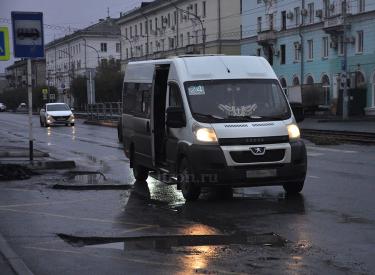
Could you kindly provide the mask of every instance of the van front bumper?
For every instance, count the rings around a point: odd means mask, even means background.
[[[287,163],[272,163],[252,165],[232,166],[228,166],[223,151],[220,146],[200,145],[190,145],[188,152],[188,156],[193,174],[194,182],[202,186],[213,186],[220,185],[236,187],[266,186],[275,185],[282,185],[286,183],[304,181],[306,175],[307,163],[306,149],[303,141],[299,140],[300,141],[290,142],[291,154],[291,161]]]

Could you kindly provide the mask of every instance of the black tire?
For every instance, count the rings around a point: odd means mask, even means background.
[[[294,195],[299,194],[302,190],[304,186],[304,180],[301,181],[288,183],[287,183],[283,185],[284,190],[285,190],[288,195]]]
[[[179,184],[184,198],[188,201],[196,201],[199,197],[201,192],[201,188],[194,182],[192,182],[192,175],[190,166],[188,161],[185,157],[181,162],[180,164],[179,171],[180,175],[179,176]]]
[[[148,177],[149,173],[149,170],[147,168],[140,165],[134,165],[133,168],[133,174],[136,180],[139,181],[146,181]]]

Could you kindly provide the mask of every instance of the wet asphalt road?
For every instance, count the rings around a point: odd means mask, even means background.
[[[87,125],[78,122],[74,128],[64,127],[40,128],[38,117],[34,117],[36,147],[43,151],[48,151],[53,158],[75,160],[79,166],[77,170],[101,171],[114,184],[135,184],[130,190],[56,190],[51,188],[54,184],[69,180],[60,172],[45,173],[26,181],[0,182],[0,231],[16,252],[35,274],[187,274],[194,273],[229,274],[252,273],[299,273],[320,274],[375,273],[375,236],[374,177],[375,147],[354,145],[316,146],[308,142],[308,175],[302,195],[294,198],[286,198],[281,187],[236,189],[232,199],[216,192],[206,192],[198,202],[185,203],[179,191],[173,186],[168,186],[152,179],[147,182],[134,182],[126,159],[116,137],[116,129]],[[27,117],[23,115],[0,113],[0,146],[27,146]],[[191,239],[191,235],[228,236],[211,241]],[[164,239],[158,241],[154,236],[167,236],[171,241],[176,235],[184,238],[172,244]],[[278,235],[282,242],[276,242],[270,232]],[[86,178],[79,178],[74,183],[79,184]],[[68,236],[62,240],[57,234]],[[140,237],[135,242],[131,237]],[[85,239],[79,237],[97,237]]]

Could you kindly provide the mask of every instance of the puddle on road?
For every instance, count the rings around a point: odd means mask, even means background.
[[[126,250],[158,250],[169,251],[173,248],[179,247],[212,246],[219,246],[236,244],[249,245],[254,245],[278,247],[282,247],[286,245],[288,241],[284,238],[274,233],[269,233],[265,234],[246,234],[224,235],[183,235],[161,236],[123,237],[84,237],[62,234],[57,235],[66,242],[75,247],[85,247],[108,248]]]
[[[131,185],[125,184],[120,184],[117,182],[109,181],[102,172],[96,171],[70,171],[65,174],[65,179],[60,183],[54,185],[53,188],[56,189],[62,189],[85,190],[99,190],[114,189],[127,190],[133,187]]]

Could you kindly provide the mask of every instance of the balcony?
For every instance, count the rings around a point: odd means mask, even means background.
[[[265,45],[274,44],[276,41],[276,31],[274,30],[267,30],[258,33],[257,40],[258,44]]]
[[[324,29],[325,32],[330,33],[334,33],[343,32],[344,30],[344,20],[343,16],[339,15],[331,17],[329,17],[325,18],[324,25],[323,29]]]

